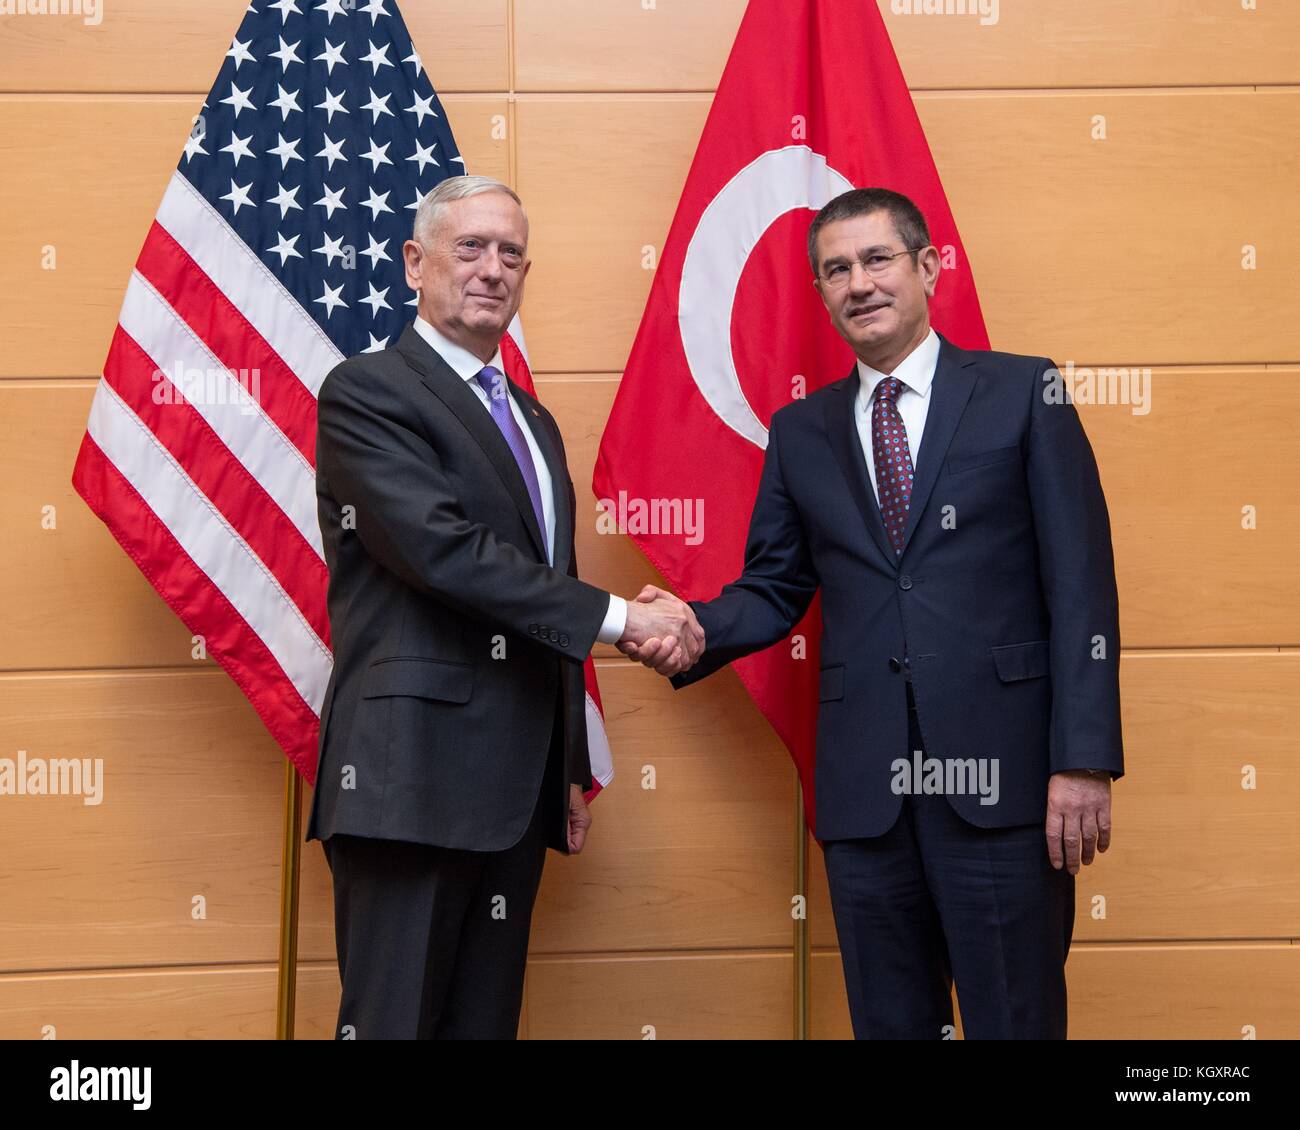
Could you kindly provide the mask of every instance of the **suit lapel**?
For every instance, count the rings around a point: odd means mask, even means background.
[[[409,323],[395,346],[420,377],[422,382],[458,419],[483,450],[521,514],[534,546],[543,562],[547,561],[544,532],[539,528],[530,497],[517,463],[499,427],[467,384],[418,333]]]
[[[940,335],[940,351],[930,395],[931,401],[916,462],[913,491],[910,500],[903,550],[904,554],[934,488],[947,452],[975,384],[974,359]]]
[[[865,464],[863,450],[855,417],[859,384],[856,363],[849,376],[831,389],[831,394],[824,398],[825,422],[830,445],[866,527],[889,564],[896,567],[897,559],[889,543]]]

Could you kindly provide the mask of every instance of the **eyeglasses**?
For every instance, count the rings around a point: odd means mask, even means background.
[[[914,247],[888,254],[881,252],[874,252],[858,262],[869,276],[877,277],[883,275],[889,270],[894,260],[900,256],[922,250],[922,247]],[[827,274],[819,276],[822,282],[832,289],[838,289],[846,287],[852,275],[851,264],[841,262],[833,265]]]

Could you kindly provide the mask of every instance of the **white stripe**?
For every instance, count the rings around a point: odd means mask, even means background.
[[[319,714],[332,664],[331,654],[271,572],[191,479],[167,449],[121,399],[107,381],[99,381],[86,428],[90,436],[189,555],[260,638],[306,702]]]
[[[531,372],[531,364],[523,334],[522,323],[519,315],[517,312],[508,327],[507,331],[518,348]]]
[[[254,398],[241,395],[244,389],[188,325],[137,270],[129,282],[119,319],[123,329],[137,342],[158,369],[167,374],[240,462],[278,505],[323,560],[323,546],[316,513],[315,471],[300,450],[287,438]],[[200,373],[203,394],[190,398],[184,376],[188,373]],[[154,396],[168,390],[165,382],[154,381]]]
[[[173,176],[156,216],[157,222],[180,244],[315,397],[327,373],[344,358],[322,329],[221,216],[178,170]]]
[[[588,691],[585,696],[586,702],[586,724],[590,764],[593,778],[600,783],[602,788],[607,787],[614,778],[612,755],[603,718],[591,695]]]

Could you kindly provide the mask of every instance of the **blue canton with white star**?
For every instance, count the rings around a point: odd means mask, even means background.
[[[417,202],[443,179],[466,172],[444,112],[393,0],[255,0],[246,14],[182,155],[178,168],[325,331],[344,357],[389,346],[414,315],[415,293],[406,286],[400,248],[410,236]]]

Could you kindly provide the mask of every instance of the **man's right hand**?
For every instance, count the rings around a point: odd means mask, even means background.
[[[617,645],[623,653],[664,675],[671,676],[689,669],[705,650],[705,634],[690,606],[672,594],[648,584],[634,601],[629,601],[625,630]]]

